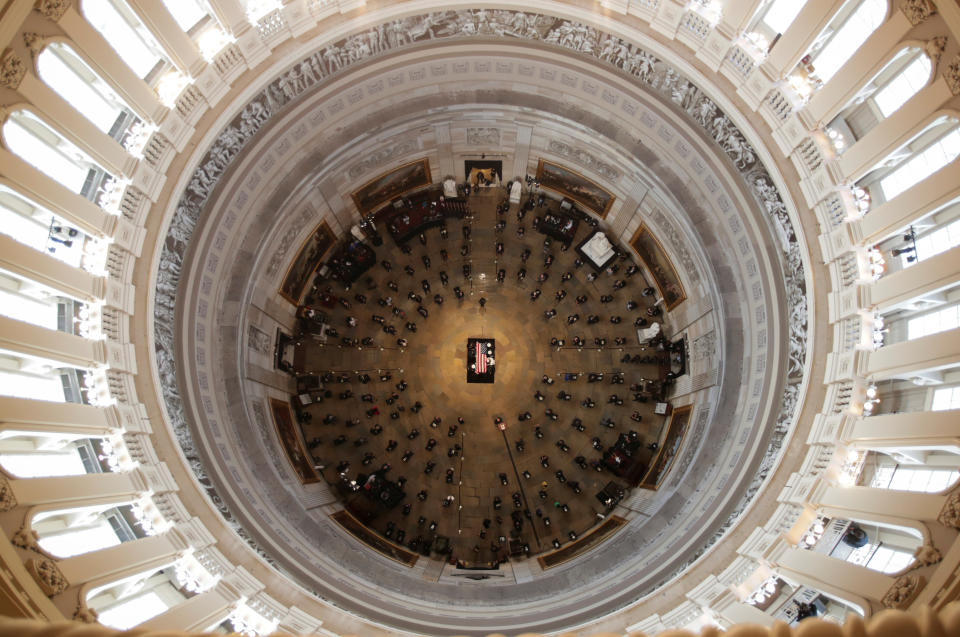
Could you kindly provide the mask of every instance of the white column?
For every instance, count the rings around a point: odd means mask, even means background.
[[[60,291],[65,295],[84,302],[96,302],[104,298],[105,284],[103,277],[98,277],[34,249],[4,234],[0,236],[0,268]]]
[[[806,106],[799,113],[802,121],[810,128],[820,128],[830,121],[848,104],[871,78],[878,73],[888,60],[890,51],[913,26],[901,11],[894,11],[891,18],[878,27],[825,85],[820,88],[810,99]]]
[[[866,305],[882,312],[890,311],[914,300],[948,288],[960,281],[960,246],[923,260],[911,266],[884,276],[866,288]]]
[[[123,98],[125,102],[145,120],[152,123],[159,122],[168,109],[162,104],[154,90],[132,71],[102,36],[86,20],[81,14],[77,3],[73,3],[58,22],[60,26],[72,40],[71,44],[106,82]]]
[[[86,339],[79,336],[45,328],[11,318],[0,316],[0,348],[30,356],[55,361],[64,365],[82,369],[103,366],[120,371],[136,373],[136,363],[132,345]]]
[[[812,44],[844,3],[844,0],[821,0],[806,3],[787,30],[773,47],[767,59],[760,67],[768,78],[775,80],[782,78],[791,72]]]
[[[943,76],[938,76],[934,81],[919,91],[895,112],[881,121],[865,135],[854,143],[835,161],[844,181],[855,182],[865,175],[893,152],[911,139],[925,128],[933,115],[953,96]],[[824,120],[810,127],[822,126],[830,120]]]
[[[101,131],[57,93],[32,72],[27,72],[17,91],[27,99],[48,125],[75,144],[95,161],[115,177],[130,177],[138,161],[125,150],[121,144]]]
[[[818,499],[819,507],[850,512],[852,517],[859,513],[859,519],[875,520],[897,518],[907,522],[926,521],[935,521],[946,503],[946,496],[942,495],[857,486],[851,487],[840,487],[830,486],[825,489]],[[915,526],[915,524],[907,524],[904,526]]]
[[[907,377],[914,373],[939,369],[960,363],[960,328],[957,328],[923,337],[882,347],[878,350],[866,353],[865,376],[874,381],[898,377]]]
[[[771,559],[773,569],[788,578],[849,604],[861,607],[867,613],[882,607],[881,601],[896,581],[893,577],[813,551],[789,547],[781,540],[772,552]]]
[[[0,179],[17,191],[61,216],[68,222],[92,236],[99,238],[110,237],[118,225],[118,217],[108,213],[92,202],[68,189],[5,148],[0,147]]]
[[[5,503],[4,509],[8,510],[14,506],[30,507],[41,506],[48,510],[70,509],[96,505],[113,506],[132,502],[142,497],[150,491],[150,487],[143,473],[136,470],[128,472],[96,473],[72,476],[12,479],[8,485],[14,501]]]
[[[924,448],[945,450],[960,454],[960,429],[957,425],[960,420],[960,410],[945,410],[943,411],[907,412],[877,415],[866,418],[853,419],[845,425],[840,437],[845,442],[861,449],[885,450],[892,448],[920,449]]]
[[[206,64],[192,38],[183,31],[163,3],[152,0],[127,0],[128,4],[151,33],[155,36],[167,55],[177,68],[186,75],[196,77],[204,68]]]
[[[191,547],[174,528],[162,534],[138,539],[107,548],[63,559],[56,562],[56,566],[68,585],[78,586],[87,583],[101,585],[140,573],[149,573],[172,565]]]
[[[189,598],[164,612],[138,625],[136,630],[198,632],[206,630],[223,621],[241,599],[235,591],[221,581],[214,588]]]
[[[134,408],[117,406],[103,407],[71,403],[65,403],[0,396],[0,432],[25,432],[86,438],[91,437],[103,437],[123,432],[128,418],[136,417]]]
[[[872,209],[862,218],[850,224],[849,229],[852,241],[859,245],[872,245],[905,228],[919,219],[960,197],[960,182],[957,178],[957,162],[953,162],[896,197]]]

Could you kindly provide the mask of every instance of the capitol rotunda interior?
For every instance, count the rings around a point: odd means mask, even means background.
[[[0,635],[17,635],[68,620],[89,629],[315,635],[650,634],[814,625],[889,634],[950,634],[960,620],[960,396],[960,0],[535,0],[531,3],[406,0],[0,0],[0,528]]]

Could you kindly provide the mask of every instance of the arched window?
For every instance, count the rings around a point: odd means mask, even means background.
[[[22,356],[12,352],[0,351],[0,395],[55,402],[80,402],[80,384],[73,368],[63,367],[60,363],[51,360]],[[62,375],[74,374],[73,383],[76,390],[68,395],[69,380],[63,380]]]
[[[103,625],[122,630],[130,629],[150,619],[183,602],[187,598],[180,591],[176,582],[175,567],[171,565],[160,570],[147,572],[139,576],[94,589],[87,597],[87,606],[97,612],[97,621]]]
[[[0,183],[0,232],[38,251],[46,253],[74,267],[80,267],[84,259],[86,244],[94,242],[93,238],[66,223],[62,218]]]
[[[82,475],[90,471],[86,463],[90,457],[89,453],[91,449],[75,442],[58,449],[46,449],[40,452],[37,448],[41,443],[42,438],[21,437],[17,439],[3,439],[3,449],[0,453],[0,466],[9,473],[20,478],[47,477],[59,476]],[[87,455],[81,455],[81,448],[87,449]]]
[[[880,187],[887,202],[931,175],[950,163],[960,154],[960,128],[954,124],[951,130],[920,150],[890,173],[880,180]]]
[[[803,7],[803,3],[795,0],[771,0],[759,9],[752,18],[750,26],[746,30],[745,41],[754,45],[760,53],[765,54],[774,40],[787,30]]]
[[[819,43],[821,47],[813,56],[812,62],[816,76],[825,83],[838,71],[885,19],[887,11],[887,0],[863,0],[845,19],[843,9],[825,31],[826,37],[822,36]]]
[[[960,471],[955,467],[935,467],[913,466],[892,463],[877,466],[870,481],[869,486],[875,488],[919,492],[934,493],[944,491],[955,483],[960,477]]]
[[[941,253],[960,245],[960,218],[945,225],[914,237],[915,250],[905,252],[901,258],[905,260],[904,267],[908,266]]]
[[[91,507],[76,508],[60,511],[43,512],[33,517],[32,528],[37,534],[39,547],[58,557],[64,558],[100,550],[136,539],[137,535],[127,521],[130,506],[114,506],[96,505]]]
[[[920,90],[924,87],[930,78],[932,66],[929,57],[923,53],[914,55],[892,79],[888,80],[884,86],[873,96],[873,100],[884,117],[889,117]]]
[[[206,0],[163,0],[164,5],[182,30],[190,36],[197,45],[203,57],[209,62],[232,40],[221,27],[214,17]]]
[[[799,2],[796,0],[774,0],[769,5],[762,18],[762,22],[766,25],[776,34],[781,34],[785,32],[793,22],[803,6],[803,2]]]
[[[935,389],[931,406],[931,410],[936,411],[955,410],[960,408],[960,384],[954,386]]]
[[[113,90],[68,46],[59,42],[54,42],[44,48],[38,59],[39,77],[103,132],[121,142],[129,127],[138,121],[133,112]]]
[[[908,320],[907,327],[908,332],[907,339],[911,340],[953,329],[960,327],[960,304],[955,304],[939,308]]]
[[[182,30],[186,33],[188,33],[203,20],[209,16],[210,12],[206,3],[202,0],[162,0],[163,4]]]
[[[146,78],[165,58],[161,47],[123,0],[83,0],[81,6],[83,15],[92,26],[99,31],[126,64],[141,78]]]
[[[899,50],[896,54],[875,76],[871,78],[845,106],[826,128],[827,134],[833,139],[842,138],[844,143],[837,148],[838,154],[871,131],[876,125],[895,112],[928,83],[931,72],[931,61],[923,50],[917,47],[906,47]]]
[[[45,286],[0,270],[0,315],[52,330],[72,331],[72,327],[68,329],[65,323],[72,318],[73,302],[61,296],[54,290]],[[65,316],[66,312],[70,312],[71,316]]]
[[[8,149],[66,188],[92,201],[96,201],[101,188],[111,176],[89,156],[30,112],[25,110],[19,110],[9,116],[2,129],[4,141]]]

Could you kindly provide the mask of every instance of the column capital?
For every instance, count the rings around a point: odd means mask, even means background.
[[[40,0],[35,7],[37,11],[46,18],[55,22],[60,20],[72,4],[71,0]]]
[[[943,76],[953,96],[960,95],[960,54],[957,54],[946,67],[943,73]]]
[[[70,584],[58,566],[55,560],[48,558],[29,558],[24,565],[27,570],[33,577],[42,590],[49,598],[65,591]]]
[[[9,479],[0,472],[0,512],[4,512],[9,511],[16,507],[18,502]]]
[[[937,521],[947,526],[960,529],[960,492],[955,491],[947,495],[943,506],[937,518]]]
[[[899,3],[899,8],[913,26],[917,26],[930,17],[936,12],[936,8],[930,0],[904,0]]]
[[[885,608],[892,609],[905,609],[915,599],[926,583],[925,577],[919,576],[913,576],[905,575],[898,578],[880,601]]]
[[[0,86],[14,90],[17,90],[27,71],[27,67],[22,58],[12,50],[6,49],[0,58]]]

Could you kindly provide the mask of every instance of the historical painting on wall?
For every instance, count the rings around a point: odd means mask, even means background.
[[[669,471],[679,451],[686,434],[693,408],[692,404],[674,409],[668,426],[667,433],[664,437],[648,472],[644,477],[640,485],[643,488],[656,490],[662,482]]]
[[[312,275],[319,266],[325,255],[335,243],[335,237],[327,222],[322,222],[304,243],[301,247],[286,273],[278,293],[286,300],[295,305],[299,304]]]
[[[426,158],[406,164],[388,172],[370,181],[351,195],[360,214],[365,215],[374,211],[383,204],[406,192],[431,184],[429,160]]]
[[[541,187],[547,188],[572,200],[602,218],[606,216],[615,200],[615,196],[590,180],[576,172],[545,160],[540,159],[537,172],[537,177]]]
[[[682,284],[672,263],[667,256],[658,240],[650,232],[646,225],[642,224],[630,241],[631,246],[651,274],[668,311],[672,309],[684,301],[686,297]]]
[[[271,397],[270,405],[276,432],[286,455],[294,470],[297,474],[301,482],[305,484],[319,481],[320,478],[316,472],[310,459],[305,450],[293,419],[289,402]]]

